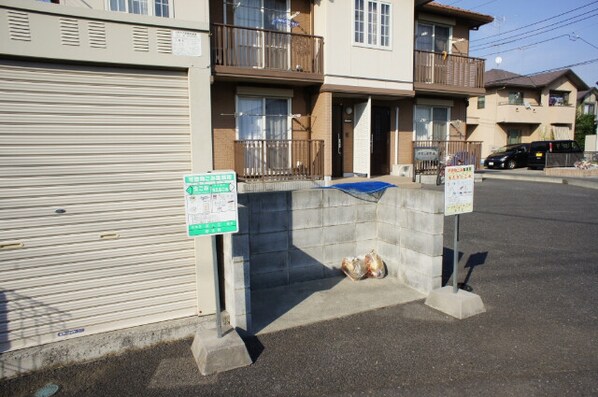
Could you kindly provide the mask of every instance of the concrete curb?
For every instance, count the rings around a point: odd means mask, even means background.
[[[598,180],[585,180],[577,178],[546,177],[538,176],[513,175],[495,174],[488,174],[484,173],[481,174],[482,180],[490,179],[523,181],[543,183],[547,183],[564,184],[591,189],[598,189]]]

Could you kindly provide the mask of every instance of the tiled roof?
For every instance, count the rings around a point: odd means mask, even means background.
[[[541,88],[547,86],[562,77],[567,77],[578,89],[587,90],[589,87],[570,69],[565,69],[549,72],[536,74],[528,76],[520,75],[500,69],[493,69],[488,71],[484,75],[486,88],[499,86],[514,87]]]
[[[473,28],[474,27],[478,27],[485,24],[490,23],[494,20],[494,17],[487,15],[456,7],[442,4],[433,1],[422,6],[421,9],[426,11],[438,13],[444,15],[462,18],[470,21]]]

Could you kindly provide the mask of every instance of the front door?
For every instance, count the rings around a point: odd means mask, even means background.
[[[343,147],[343,120],[342,105],[333,105],[332,132],[332,177],[343,177],[343,157],[342,153]]]
[[[389,174],[389,150],[390,128],[390,109],[386,107],[375,107],[372,108],[371,131],[371,156],[370,160],[371,168],[371,175],[385,175]]]

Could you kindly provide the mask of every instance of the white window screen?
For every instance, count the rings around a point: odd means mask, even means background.
[[[354,5],[354,42],[374,47],[390,47],[391,29],[391,7],[390,3],[384,2],[377,0],[355,0]]]

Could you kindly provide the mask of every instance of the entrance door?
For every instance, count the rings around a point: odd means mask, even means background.
[[[389,174],[389,150],[390,124],[390,109],[386,107],[372,107],[371,134],[371,159],[370,157],[371,171],[371,175],[384,175]]]
[[[343,156],[342,152],[343,148],[343,122],[342,105],[333,105],[332,132],[332,177],[343,177]]]

